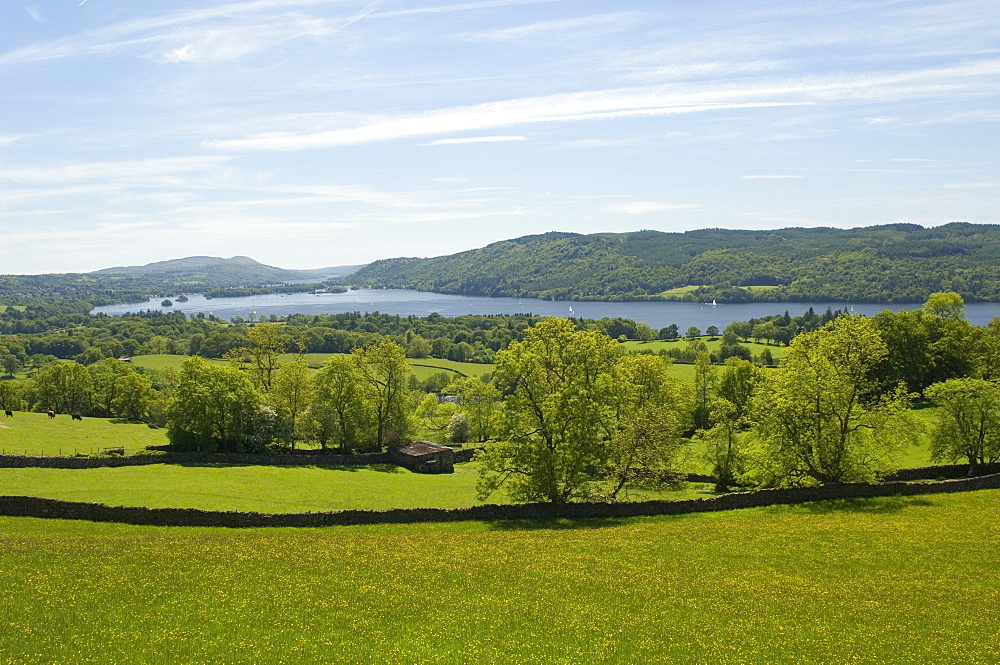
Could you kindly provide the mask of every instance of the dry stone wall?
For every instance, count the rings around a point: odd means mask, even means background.
[[[48,457],[13,455],[0,455],[0,468],[18,468],[35,467],[75,469],[134,466],[156,464],[218,464],[241,465],[306,466],[354,466],[391,463],[386,453],[377,453],[361,455],[273,455],[182,453],[164,453],[149,455],[95,457]]]
[[[380,511],[352,510],[316,513],[272,514],[249,512],[228,512],[185,509],[121,507],[20,496],[0,496],[0,515],[99,521],[146,525],[176,526],[257,527],[310,527],[364,524],[469,521],[523,520],[562,518],[618,518],[638,516],[671,515],[798,503],[822,500],[916,495],[959,492],[1000,488],[1000,473],[972,478],[927,482],[892,482],[880,484],[848,484],[801,488],[785,488],[726,494],[710,498],[679,501],[653,501],[629,503],[599,503],[487,505],[456,509],[399,509]]]

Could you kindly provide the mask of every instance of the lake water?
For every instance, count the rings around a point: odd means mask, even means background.
[[[378,312],[404,316],[413,315],[423,317],[435,312],[445,316],[529,313],[564,317],[569,316],[588,318],[620,317],[646,323],[656,330],[676,323],[682,334],[691,325],[703,330],[713,325],[722,330],[731,322],[788,312],[793,316],[802,315],[810,306],[820,315],[827,309],[851,309],[851,303],[773,303],[709,304],[666,302],[595,302],[545,301],[534,299],[471,297],[402,290],[359,289],[339,294],[327,293],[270,294],[247,297],[207,299],[200,295],[190,295],[187,303],[177,303],[172,307],[160,307],[161,297],[146,302],[98,307],[91,313],[122,314],[149,310],[182,311],[186,314],[209,313],[228,320],[238,315],[248,320],[252,312],[256,318],[274,315],[358,312]],[[967,318],[975,325],[985,325],[1000,314],[1000,303],[975,303],[966,306]],[[895,310],[920,308],[920,304],[856,304],[852,307],[857,313],[872,315],[885,309]]]

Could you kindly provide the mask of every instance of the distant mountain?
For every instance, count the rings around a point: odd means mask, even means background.
[[[709,229],[679,233],[650,232],[581,234],[555,232],[498,242],[479,249],[433,258],[399,258],[376,261],[341,281],[361,286],[401,288],[465,295],[553,298],[559,300],[629,300],[662,299],[693,301],[745,302],[749,301],[922,302],[932,292],[944,290],[958,291],[967,301],[1000,301],[1000,226],[954,223],[929,229],[910,223],[851,229],[793,228],[763,231]]]
[[[0,275],[0,296],[13,303],[26,298],[49,297],[72,298],[98,305],[142,301],[151,296],[170,296],[182,293],[202,292],[211,295],[248,295],[275,291],[274,285],[285,283],[321,282],[338,273],[349,274],[347,267],[321,270],[289,270],[266,265],[244,256],[228,258],[196,256],[135,266],[114,267],[87,273],[76,273],[29,275]],[[308,285],[297,288],[305,289]]]
[[[323,275],[326,278],[345,277],[354,273],[368,264],[358,264],[354,265],[337,266],[315,269],[307,272]]]
[[[161,278],[202,285],[223,286],[241,286],[279,283],[290,280],[311,279],[322,280],[325,274],[318,271],[288,270],[266,265],[244,256],[236,256],[228,259],[208,256],[196,256],[157,262],[140,266],[116,267],[93,271],[90,275],[117,275],[138,278]]]

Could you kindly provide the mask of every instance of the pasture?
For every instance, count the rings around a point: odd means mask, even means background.
[[[128,423],[102,418],[84,417],[82,421],[72,421],[69,414],[59,414],[52,420],[44,413],[15,411],[13,418],[0,418],[0,452],[7,454],[50,456],[71,456],[78,453],[87,454],[99,453],[107,448],[123,447],[127,454],[136,454],[151,445],[164,445],[168,443],[165,429],[151,429],[144,424]]]
[[[0,517],[0,650],[6,663],[304,663],[642,663],[665,662],[758,663],[997,663],[1000,657],[998,564],[1000,560],[1000,502],[996,490],[963,494],[830,502],[673,517],[521,523],[477,523],[249,530],[136,526]]]
[[[477,470],[474,463],[458,464],[453,474],[420,474],[392,465],[373,465],[356,467],[280,466],[247,466],[210,463],[184,464],[171,463],[113,468],[78,469],[26,468],[0,468],[0,485],[2,494],[128,506],[184,508],[224,511],[249,511],[275,513],[320,512],[348,509],[382,510],[396,508],[458,508],[481,504],[476,495]],[[677,491],[647,491],[629,494],[630,498],[676,500],[711,496],[712,484],[693,483]],[[507,503],[502,491],[490,497],[488,503]]]
[[[433,373],[442,372],[453,374],[455,378],[463,375],[468,376],[479,376],[493,371],[493,365],[487,364],[461,362],[432,358],[408,358],[407,361],[416,377],[420,380],[424,380]],[[166,354],[154,354],[134,357],[131,362],[137,367],[159,370],[171,369],[180,370],[182,362],[186,356]],[[311,368],[318,369],[328,357],[335,354],[323,353],[308,353],[303,356]],[[280,358],[281,363],[290,362],[296,358],[296,354],[283,354]],[[214,359],[209,362],[228,364],[228,361]]]
[[[674,349],[684,350],[690,342],[684,338],[673,341],[660,340],[642,341],[631,340],[621,343],[627,352],[648,352],[657,353],[662,350]],[[748,349],[757,357],[764,349],[769,349],[774,359],[779,361],[784,355],[788,347],[770,344],[740,341],[740,344]],[[721,344],[721,336],[716,338],[700,337],[700,341],[704,342],[709,352],[717,351]]]

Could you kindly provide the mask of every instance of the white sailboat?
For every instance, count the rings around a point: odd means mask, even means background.
[[[572,307],[573,306],[570,306],[568,312],[569,310],[569,314],[572,315],[574,311]]]

